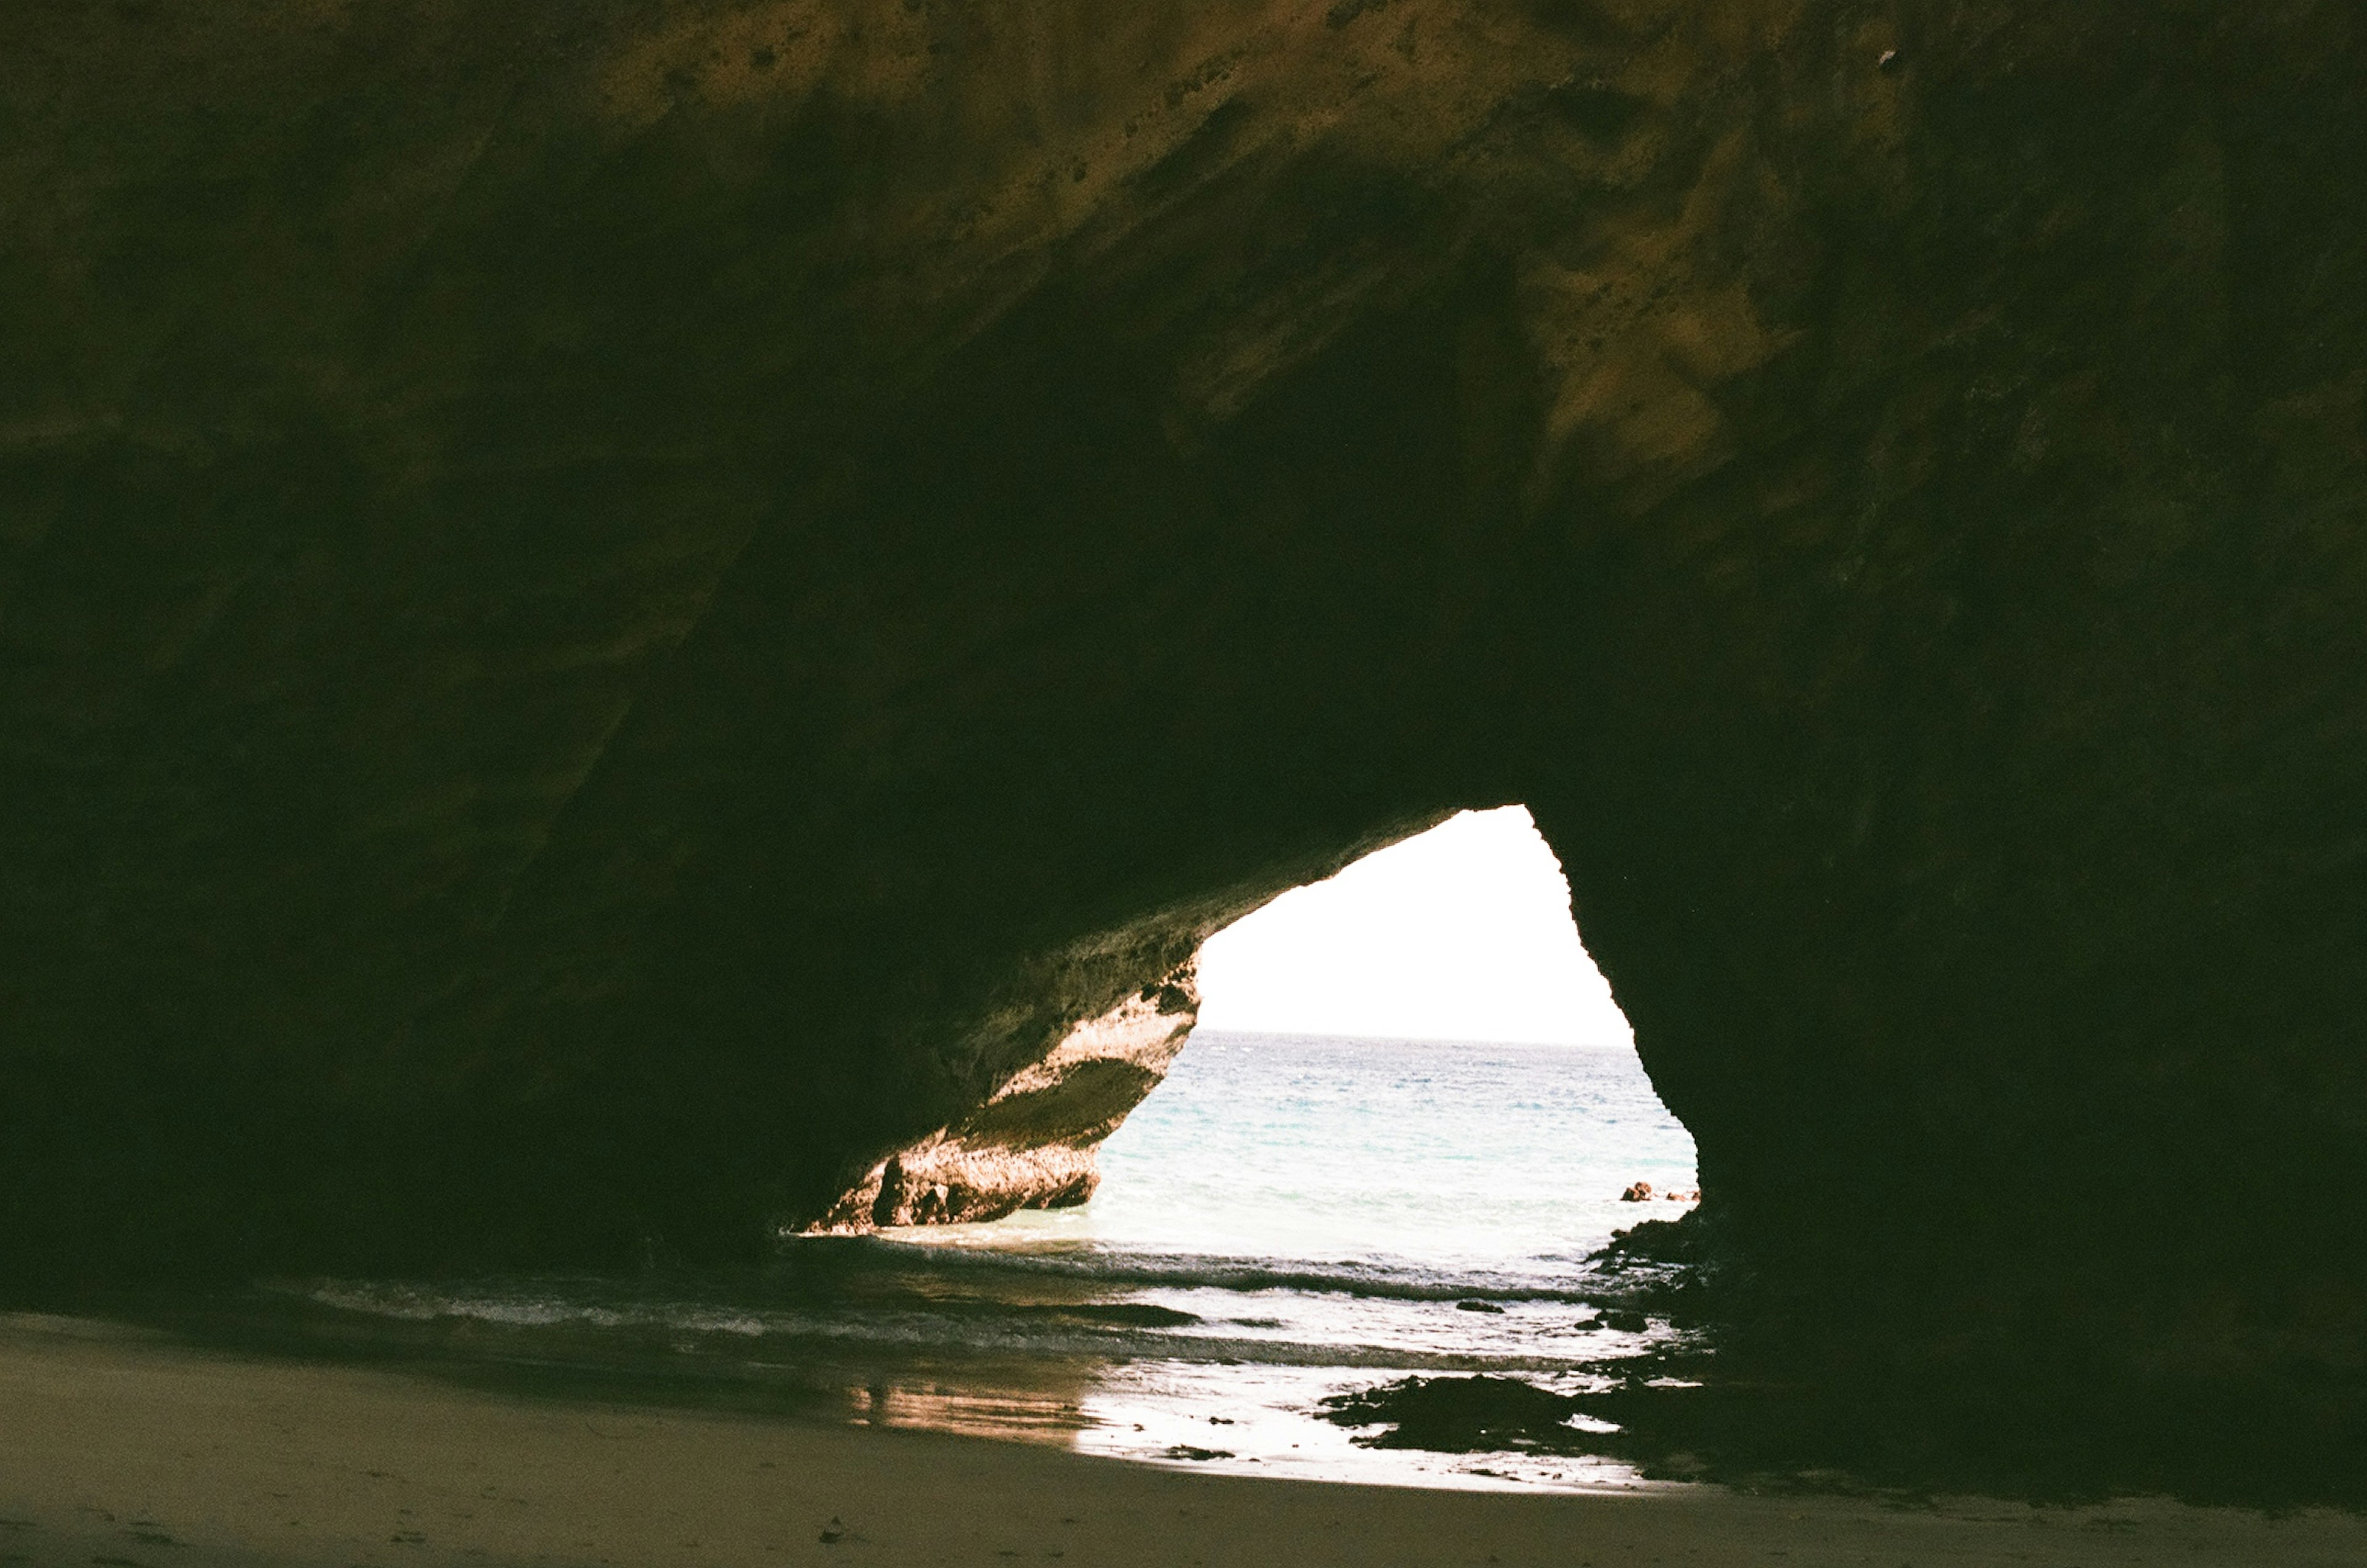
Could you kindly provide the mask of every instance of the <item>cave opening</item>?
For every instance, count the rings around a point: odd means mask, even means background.
[[[1562,868],[1524,807],[1459,814],[1272,901],[1210,937],[1197,954],[1197,1024],[1159,1083],[1102,1144],[1092,1200],[1030,1207],[973,1228],[981,1246],[1061,1244],[1262,1260],[1514,1270],[1542,1258],[1578,1261],[1626,1224],[1688,1213],[1698,1197],[1693,1139],[1651,1089],[1626,1019],[1580,940]]]
[[[1464,812],[1274,900],[1210,937],[1197,955],[1198,1022],[1164,1078],[1099,1148],[1099,1187],[1085,1204],[1022,1211],[998,1223],[1000,1235],[1225,1257],[1497,1269],[1541,1258],[1580,1258],[1626,1224],[1690,1212],[1697,1190],[1692,1137],[1660,1101],[1637,1056],[1631,1027],[1581,941],[1561,865],[1523,807]]]
[[[1001,1324],[1072,1322],[1085,1337],[1060,1345],[1093,1366],[1070,1398],[1080,1446],[1134,1458],[1417,1483],[1621,1483],[1579,1401],[1686,1348],[1687,1331],[1631,1300],[1597,1263],[1615,1231],[1690,1213],[1698,1201],[1693,1140],[1656,1095],[1610,987],[1583,948],[1561,866],[1525,808],[1465,811],[1272,901],[1208,938],[1195,959],[1198,1023],[1160,1062],[1165,1075],[1098,1144],[1098,1185],[1085,1197],[965,1221],[964,1171],[980,1166],[990,1123],[910,1156],[923,1166],[940,1149],[946,1192],[932,1204],[910,1166],[889,1169],[875,1244],[950,1276],[971,1310]],[[902,1390],[876,1401],[876,1419],[953,1426],[940,1400]],[[1425,1430],[1405,1399],[1459,1402],[1444,1432]],[[1120,1013],[1156,1023],[1145,998]]]

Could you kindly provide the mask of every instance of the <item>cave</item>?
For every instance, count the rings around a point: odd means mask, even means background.
[[[39,8],[5,60],[0,406],[0,1269],[16,1283],[743,1258],[820,1216],[886,1155],[978,1111],[1081,1024],[1168,987],[1210,932],[1269,898],[1468,807],[1528,804],[1712,1195],[1693,1229],[1775,1344],[1896,1342],[1938,1357],[2033,1343],[2142,1376],[2293,1388],[2354,1423],[2367,1336],[2367,1099],[2357,1000],[2366,981],[2367,193],[2367,43],[2350,7],[1606,0],[1003,10],[839,0]]]
[[[1094,1209],[1069,1221],[1007,1228],[1003,1239],[1023,1247],[1054,1236],[1242,1258],[1285,1244],[1324,1257],[1399,1258],[1408,1244],[1502,1263],[1543,1250],[1557,1271],[1625,1224],[1678,1214],[1625,1203],[1697,1201],[1692,1142],[1654,1095],[1633,1049],[1633,1032],[1570,918],[1569,886],[1524,808],[1459,814],[1263,906],[1210,936],[1184,967],[1069,1031],[1057,1045],[957,1120],[880,1158],[797,1235],[858,1235],[884,1229],[991,1224],[1026,1211]],[[1103,1192],[1106,1145],[1120,1131],[1116,1210]],[[997,1245],[978,1232],[965,1245]]]

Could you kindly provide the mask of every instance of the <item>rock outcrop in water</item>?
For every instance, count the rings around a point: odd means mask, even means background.
[[[0,59],[0,1253],[12,1274],[546,1262],[734,1254],[821,1214],[884,1156],[967,1118],[1074,1029],[1174,970],[1224,920],[1458,807],[1525,801],[1558,854],[1657,1083],[1697,1138],[1713,1224],[1784,1322],[1848,1321],[1959,1346],[2020,1329],[2144,1368],[2348,1375],[2367,1351],[2367,50],[2355,6],[1609,0],[969,7],[895,0],[425,0],[365,7],[256,3],[25,8]]]

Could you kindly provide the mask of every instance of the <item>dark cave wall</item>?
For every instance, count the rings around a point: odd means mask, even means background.
[[[54,292],[106,262],[174,308],[160,348],[120,388],[52,385],[13,474],[27,525],[17,588],[20,838],[11,897],[29,1027],[12,1215],[32,1258],[201,1266],[219,1257],[432,1261],[639,1256],[643,1239],[727,1255],[824,1203],[877,1155],[950,1119],[1079,1021],[1177,966],[1224,918],[1442,813],[1467,791],[1437,660],[1478,583],[1437,519],[1459,513],[1448,380],[1457,320],[1421,231],[1394,237],[1421,287],[1396,287],[1351,349],[1239,426],[1243,453],[1222,465],[1179,456],[1174,367],[1225,328],[1225,277],[1046,284],[980,327],[968,276],[929,300],[934,339],[866,295],[910,237],[867,235],[941,182],[997,173],[940,164],[980,126],[881,123],[863,50],[844,51],[845,87],[752,114],[729,102],[617,127],[603,86],[618,38],[500,25],[359,38],[266,64],[251,115],[102,73],[54,121],[183,108],[179,138],[94,138],[98,211],[141,240],[191,186],[237,220],[190,223],[169,269],[97,221],[19,249]],[[1407,205],[1355,170],[1282,172],[1249,197],[1319,231],[1278,243],[1288,259],[1387,230]],[[1131,264],[1155,276],[1240,215],[1185,163],[1143,206],[1180,209]],[[1305,451],[1343,392],[1384,457]],[[406,158],[442,170],[408,223],[344,231],[413,189],[386,173]],[[24,330],[87,362],[90,317],[64,313]],[[457,50],[503,90],[470,95],[430,69]],[[1148,300],[1189,319],[1142,344]],[[246,43],[228,22],[187,48]],[[122,172],[154,140],[166,169]]]
[[[1815,1314],[1852,1325],[1926,1313],[1973,1335],[2105,1322],[2151,1370],[2325,1356],[2356,1366],[2361,1222],[2361,868],[2348,846],[2367,776],[2353,670],[2361,667],[2362,386],[2353,348],[2361,322],[2360,192],[2320,190],[2299,175],[2357,156],[2360,98],[2276,31],[2305,15],[2284,11],[2257,33],[2147,36],[1997,38],[1960,58],[2015,68],[1930,92],[1886,209],[1819,212],[1833,244],[1802,344],[1721,409],[1750,453],[1637,514],[1582,483],[1569,490],[1583,567],[1564,623],[1581,649],[1557,687],[1591,743],[1526,798],[1569,868],[1586,938],[1614,978],[1657,1083],[1702,1145],[1705,1185],[1770,1270],[1814,1280]]]
[[[2023,1318],[2226,1358],[2356,1356],[2362,1332],[2359,855],[2367,376],[2366,109],[2358,23],[2342,6],[1670,4],[1075,10],[841,5],[489,6],[421,3],[361,13],[257,4],[188,16],[52,6],[1,64],[0,335],[21,370],[0,387],[0,1218],[13,1272],[568,1261],[734,1254],[820,1211],[883,1154],[944,1125],[1258,901],[1463,805],[1530,804],[1666,1099],[1695,1133],[1720,1234],[1768,1280],[1870,1319]]]

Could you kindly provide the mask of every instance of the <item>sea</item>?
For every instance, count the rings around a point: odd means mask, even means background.
[[[1628,1048],[1200,1032],[1191,1039],[1163,1083],[1103,1146],[1099,1191],[1082,1207],[858,1237],[786,1236],[770,1269],[731,1279],[654,1271],[630,1280],[518,1276],[466,1280],[310,1280],[273,1285],[283,1303],[358,1343],[412,1342],[441,1365],[639,1397],[778,1409],[822,1420],[976,1434],[1199,1470],[1370,1483],[1506,1489],[1642,1489],[1659,1485],[1587,1439],[1608,1425],[1572,1411],[1555,1441],[1464,1423],[1456,1440],[1430,1446],[1387,1419],[1387,1394],[1433,1384],[1571,1397],[1637,1379],[1692,1330],[1624,1305],[1625,1287],[1596,1256],[1625,1226],[1683,1214],[1690,1200],[1623,1198],[1639,1181],[1659,1194],[1695,1187],[1695,1148]]]

